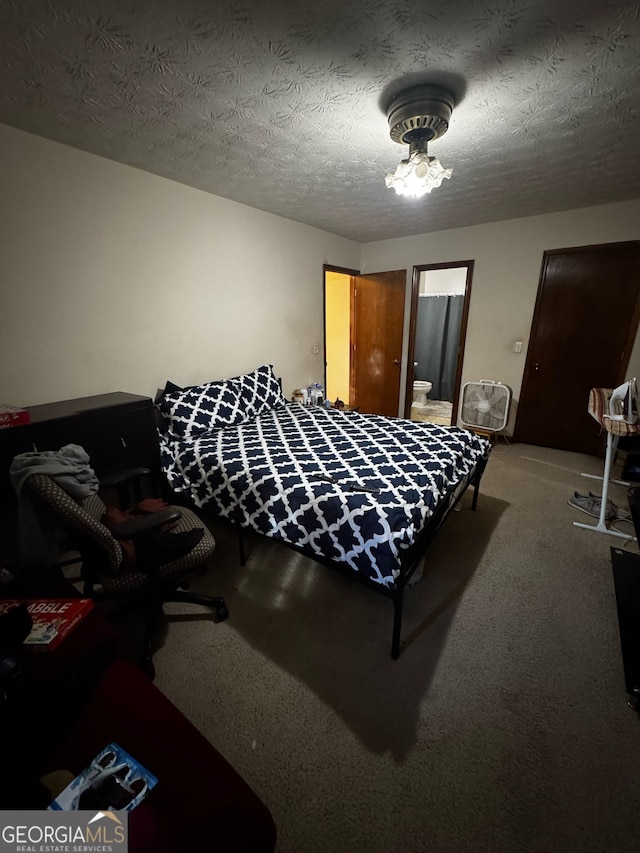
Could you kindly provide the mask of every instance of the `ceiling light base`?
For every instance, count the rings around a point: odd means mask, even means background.
[[[453,94],[443,87],[425,84],[408,89],[394,97],[390,103],[387,112],[391,138],[396,142],[402,144],[410,144],[416,138],[431,140],[437,139],[447,131],[454,105]]]

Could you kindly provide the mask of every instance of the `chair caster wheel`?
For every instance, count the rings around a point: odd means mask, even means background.
[[[634,687],[633,691],[628,694],[627,699],[627,706],[640,715],[640,692]]]
[[[229,613],[228,609],[225,605],[221,605],[216,608],[216,616],[218,621],[225,621],[229,617]]]
[[[140,668],[143,673],[148,679],[149,681],[153,682],[155,678],[156,673],[155,666],[151,658],[147,657],[141,662]]]

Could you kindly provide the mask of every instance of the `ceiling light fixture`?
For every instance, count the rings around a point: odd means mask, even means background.
[[[396,142],[409,145],[409,157],[400,162],[395,172],[386,176],[386,185],[400,195],[420,197],[441,185],[443,179],[451,177],[452,169],[444,169],[436,157],[429,155],[427,150],[428,142],[437,139],[447,131],[454,104],[453,94],[438,85],[423,85],[410,88],[393,98],[387,112],[391,138]]]

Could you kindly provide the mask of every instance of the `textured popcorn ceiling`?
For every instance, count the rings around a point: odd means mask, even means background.
[[[313,0],[160,0],[144,4],[129,0],[0,0],[0,122],[268,211],[362,242],[640,197],[640,22],[636,4],[605,0]],[[385,109],[391,94],[419,82],[446,82],[457,96],[449,131],[429,148],[454,175],[420,201],[398,198],[383,182],[409,149],[390,141]]]

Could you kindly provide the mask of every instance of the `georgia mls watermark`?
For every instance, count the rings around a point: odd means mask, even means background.
[[[0,811],[0,853],[128,853],[128,811],[74,811],[64,812],[25,810]]]

